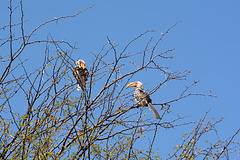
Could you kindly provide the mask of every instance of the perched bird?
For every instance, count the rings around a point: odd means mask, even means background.
[[[132,87],[136,87],[134,94],[135,101],[136,101],[138,105],[143,106],[148,106],[151,111],[153,112],[154,116],[156,119],[160,119],[160,117],[158,113],[154,107],[153,108],[152,101],[149,96],[144,90],[144,88],[143,83],[142,83],[138,81],[137,82],[133,82],[128,84],[126,88]]]
[[[73,74],[76,79],[78,84],[78,89],[77,87],[78,91],[80,89],[85,90],[86,86],[86,82],[89,76],[89,73],[85,66],[85,62],[81,59],[75,62],[76,66],[72,68],[72,70]]]

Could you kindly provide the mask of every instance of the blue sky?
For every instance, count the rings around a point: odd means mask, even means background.
[[[56,39],[62,40],[66,40],[72,43],[76,43],[80,53],[80,57],[85,60],[87,64],[92,63],[89,58],[90,53],[98,53],[102,46],[106,41],[107,36],[118,45],[123,47],[133,38],[147,30],[156,30],[155,35],[159,35],[177,22],[181,21],[164,39],[161,44],[162,49],[175,49],[174,54],[174,59],[168,64],[173,68],[186,69],[190,69],[191,73],[185,85],[191,84],[195,80],[200,80],[199,85],[192,91],[197,91],[207,93],[211,90],[219,98],[213,98],[193,97],[185,100],[179,103],[175,104],[172,115],[191,115],[191,119],[195,120],[201,118],[206,111],[210,109],[210,117],[214,117],[218,118],[222,117],[226,118],[219,128],[219,132],[220,136],[227,138],[235,132],[239,127],[240,118],[239,114],[240,110],[239,93],[240,87],[239,83],[240,73],[239,69],[240,65],[239,61],[240,57],[239,45],[240,29],[240,12],[239,10],[240,2],[236,0],[227,1],[223,0],[206,1],[208,0],[196,1],[188,0],[180,1],[176,0],[166,1],[153,0],[149,1],[129,1],[125,0],[119,1],[114,0],[86,1],[81,0],[61,1],[52,0],[52,1],[43,0],[41,1],[24,1],[24,12],[26,22],[25,25],[27,33],[46,20],[65,15],[71,15],[92,5],[96,4],[93,8],[85,12],[78,17],[53,23],[41,29],[41,32],[36,32],[37,36],[44,38],[50,34]],[[169,84],[163,93],[158,92],[159,95],[152,95],[153,101],[163,102],[176,93],[174,89],[178,84],[172,86]],[[8,23],[8,19],[7,1],[0,1],[1,26]],[[170,143],[174,144],[180,136],[176,137],[175,131],[161,131],[164,136],[168,135],[167,139],[159,137],[162,143]],[[153,87],[148,77],[141,77],[146,89]],[[42,54],[36,51],[36,53],[26,53],[26,57],[34,55],[37,59]],[[185,131],[180,129],[176,131],[181,135]]]

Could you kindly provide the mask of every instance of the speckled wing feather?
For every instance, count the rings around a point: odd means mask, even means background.
[[[86,86],[86,82],[88,78],[89,74],[88,70],[85,68],[85,69],[77,67],[73,67],[75,68],[72,68],[72,71],[75,78],[76,79],[79,86],[82,90],[85,90]]]
[[[88,70],[86,68],[84,69],[83,70],[83,74],[85,82],[88,80],[89,74]]]
[[[144,90],[136,89],[134,93],[134,96],[137,103],[142,106],[148,106],[151,111],[153,112],[154,116],[156,119],[160,119],[160,116],[154,107],[153,107],[151,98],[150,97]]]

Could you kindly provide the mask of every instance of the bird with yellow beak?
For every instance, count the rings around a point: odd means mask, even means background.
[[[75,62],[76,66],[72,68],[72,71],[74,76],[77,81],[78,85],[78,89],[77,87],[78,91],[80,89],[85,90],[86,86],[86,82],[89,76],[89,73],[87,69],[86,70],[85,62],[81,59]]]
[[[153,106],[152,104],[152,100],[151,100],[149,95],[144,91],[144,88],[143,83],[139,82],[141,81],[137,81],[135,82],[129,83],[126,88],[132,87],[136,87],[135,89],[134,96],[135,100],[137,103],[139,105],[145,107],[143,106],[148,106],[149,108],[153,113],[155,118],[157,119],[161,119],[160,116],[156,110]]]

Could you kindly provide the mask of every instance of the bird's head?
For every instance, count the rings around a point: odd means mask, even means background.
[[[137,82],[132,82],[127,85],[126,88],[133,87],[135,87],[143,90],[144,88],[143,87],[143,83],[139,82],[141,81],[135,81]]]
[[[85,62],[81,59],[75,62],[76,66],[77,67],[85,69],[86,67],[85,66]]]

